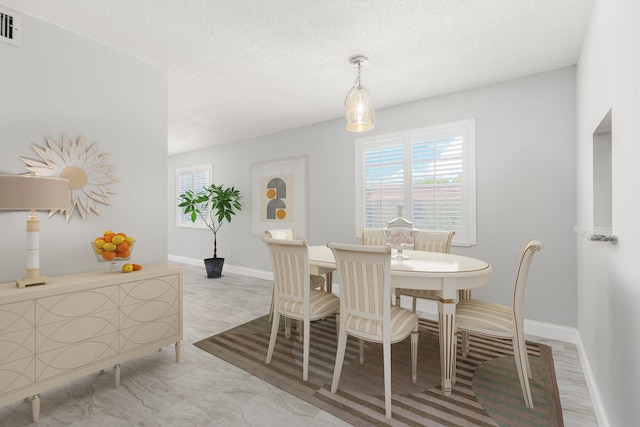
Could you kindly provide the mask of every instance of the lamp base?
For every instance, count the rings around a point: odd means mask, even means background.
[[[45,276],[38,276],[40,277],[28,278],[19,279],[16,281],[16,285],[20,288],[24,288],[28,286],[39,285],[44,285],[50,283],[50,281],[49,277]]]

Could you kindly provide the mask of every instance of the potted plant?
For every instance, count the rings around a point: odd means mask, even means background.
[[[201,191],[197,192],[189,190],[179,196],[181,201],[178,206],[182,208],[185,214],[190,214],[191,219],[194,224],[198,217],[199,217],[213,233],[213,258],[204,259],[205,266],[208,278],[217,278],[221,277],[222,269],[224,262],[224,258],[217,258],[217,234],[224,220],[231,223],[231,216],[242,209],[240,192],[232,186],[226,188],[222,185],[212,185],[203,187]]]

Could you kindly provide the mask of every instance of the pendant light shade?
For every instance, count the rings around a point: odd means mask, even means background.
[[[357,78],[353,86],[345,98],[345,110],[346,130],[354,132],[364,132],[374,129],[375,125],[375,111],[372,97],[369,91],[361,85],[360,77],[361,73],[361,66],[368,64],[368,59],[363,56],[355,56],[350,59],[351,64],[358,67],[358,73]]]

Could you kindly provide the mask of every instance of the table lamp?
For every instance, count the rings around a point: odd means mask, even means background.
[[[29,217],[27,221],[27,255],[26,278],[16,280],[17,286],[21,288],[28,286],[49,283],[49,278],[45,276],[40,276],[39,267],[39,231],[40,227],[36,210],[64,210],[68,208],[68,195],[69,183],[67,179],[29,175],[0,175],[0,210],[14,211],[21,210],[29,210]]]

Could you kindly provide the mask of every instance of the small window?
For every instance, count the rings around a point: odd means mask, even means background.
[[[177,201],[176,206],[180,203],[180,195],[189,190],[196,192],[201,191],[203,187],[209,186],[212,182],[213,170],[212,164],[207,164],[198,166],[176,169],[176,197]],[[203,221],[199,218],[193,223],[190,214],[184,214],[182,208],[177,207],[176,216],[176,224],[180,226],[201,228],[206,226]]]
[[[356,236],[359,236],[361,228],[377,228],[384,227],[397,216],[397,207],[402,205],[404,216],[412,222],[416,228],[428,230],[452,230],[456,232],[452,245],[466,246],[476,244],[475,191],[475,119],[372,137],[356,139]]]

